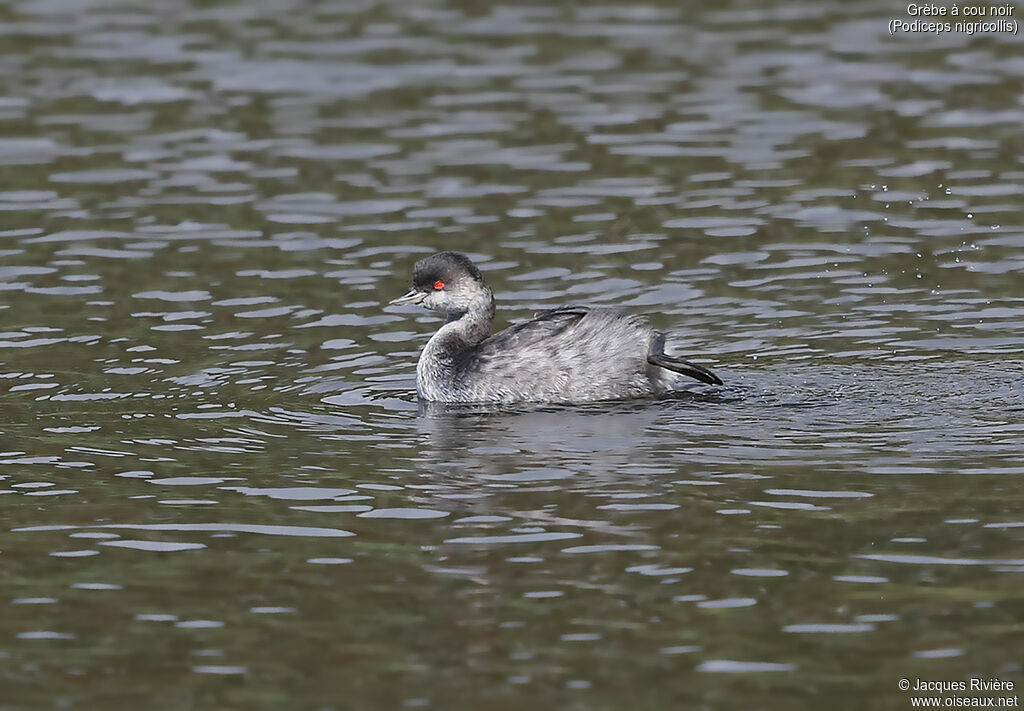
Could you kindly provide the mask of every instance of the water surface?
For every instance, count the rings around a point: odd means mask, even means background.
[[[1020,681],[1024,414],[1020,352],[1024,342],[1020,41],[1011,35],[888,36],[889,3],[574,4],[225,2],[24,2],[0,9],[0,367],[3,388],[0,490],[5,522],[0,567],[8,609],[0,618],[2,709],[690,708],[908,708],[899,678],[953,680],[972,674]],[[438,319],[385,303],[405,291],[412,262],[440,248],[466,251],[481,265],[498,297],[500,325],[563,303],[619,304],[673,333],[675,350],[721,374],[725,388],[695,388],[661,400],[568,407],[420,408],[414,397],[414,359]]]

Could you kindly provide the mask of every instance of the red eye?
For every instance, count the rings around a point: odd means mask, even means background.
[[[438,280],[433,284],[433,288],[436,290],[441,290],[444,286],[444,282],[440,280]]]

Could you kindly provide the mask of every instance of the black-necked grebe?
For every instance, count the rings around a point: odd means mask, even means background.
[[[538,313],[533,319],[490,335],[495,309],[493,296],[478,268],[463,254],[443,251],[415,263],[411,290],[390,304],[415,304],[447,314],[446,320],[424,347],[417,365],[417,391],[422,400],[452,403],[499,403],[532,402],[569,403],[651,396],[673,391],[679,384],[679,374],[710,384],[721,385],[723,381],[707,369],[664,353],[665,334],[652,329],[643,319],[612,308],[562,307]]]

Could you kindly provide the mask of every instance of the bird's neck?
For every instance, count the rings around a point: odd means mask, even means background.
[[[438,355],[452,356],[461,351],[479,344],[489,336],[495,312],[493,298],[488,290],[486,299],[472,305],[467,310],[449,312],[445,322],[428,342],[424,355],[430,350]]]
[[[495,309],[493,300],[488,290],[488,299],[461,312],[449,312],[446,321],[429,340],[421,353],[417,366],[417,382],[420,396],[430,400],[444,400],[457,385],[456,376],[460,366],[459,355],[465,353],[486,339],[490,335]]]

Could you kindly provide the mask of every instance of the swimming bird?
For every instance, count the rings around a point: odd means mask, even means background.
[[[538,313],[534,318],[491,335],[495,306],[493,295],[478,267],[464,254],[446,251],[415,262],[410,291],[389,303],[396,305],[414,304],[446,314],[446,321],[427,342],[417,363],[417,392],[424,401],[452,403],[515,403],[519,402],[572,403],[643,397],[667,393],[679,387],[682,375],[713,385],[722,385],[722,380],[708,369],[664,353],[665,334],[652,328],[643,318],[609,307],[564,306]]]

